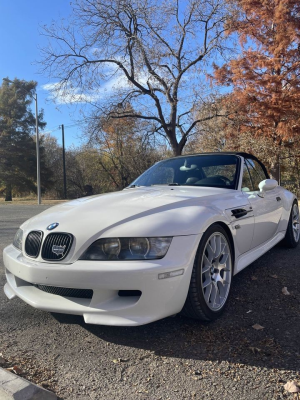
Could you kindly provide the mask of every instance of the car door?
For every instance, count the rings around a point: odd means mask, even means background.
[[[254,248],[266,242],[276,235],[283,210],[283,202],[281,196],[281,189],[279,186],[272,190],[262,193],[259,190],[258,186],[260,182],[268,178],[260,163],[253,159],[244,159],[244,170],[245,176],[248,171],[249,177],[247,184],[246,181],[242,183],[242,190],[244,194],[248,199],[253,209],[255,224],[254,229],[254,233],[252,241],[251,248]]]
[[[227,217],[230,219],[233,230],[232,233],[233,233],[235,245],[237,249],[238,256],[250,250],[254,232],[254,219],[253,210],[249,202],[244,198],[245,202],[242,201],[243,196],[244,195],[240,194],[241,200],[241,205],[225,210]],[[238,196],[236,194],[236,199]]]

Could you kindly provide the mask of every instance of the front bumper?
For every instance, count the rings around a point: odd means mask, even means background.
[[[86,323],[107,325],[124,326],[142,325],[180,312],[184,304],[188,290],[195,256],[201,235],[174,237],[167,254],[162,260],[128,261],[87,261],[79,260],[72,264],[48,263],[34,261],[23,256],[21,252],[11,245],[5,248],[3,255],[7,281],[3,289],[10,300],[17,296],[30,305],[36,308],[47,311],[70,314],[82,315]],[[66,288],[87,289],[93,289],[93,295],[91,299],[68,297],[47,293],[37,288],[34,284]],[[165,279],[158,279],[158,274],[179,269],[184,269],[183,275]],[[120,290],[138,290],[142,292],[141,296],[120,297],[118,294]]]

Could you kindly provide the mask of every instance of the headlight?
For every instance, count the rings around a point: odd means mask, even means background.
[[[22,243],[23,235],[23,231],[22,229],[18,229],[18,230],[15,235],[13,242],[13,245],[20,250],[22,250]]]
[[[100,239],[94,242],[84,253],[80,258],[82,260],[143,260],[159,259],[163,258],[166,254],[172,241],[172,237],[160,237],[158,238],[110,238]]]

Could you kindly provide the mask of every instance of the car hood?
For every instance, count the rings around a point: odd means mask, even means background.
[[[50,232],[45,228],[56,221],[60,225],[53,232],[67,232],[73,234],[77,243],[77,247],[79,252],[89,244],[101,237],[108,237],[171,236],[197,234],[202,231],[195,216],[205,212],[208,218],[210,214],[224,214],[224,204],[231,203],[237,191],[228,189],[212,188],[156,186],[154,187],[141,187],[100,195],[82,198],[61,204],[50,208],[27,221],[21,227],[26,235],[30,230],[42,230],[46,236]]]
[[[32,228],[44,231],[48,225],[55,222],[59,222],[59,231],[73,232],[84,228],[92,231],[94,226],[97,231],[110,228],[113,226],[123,224],[131,220],[136,220],[148,216],[157,217],[162,218],[162,214],[170,210],[183,211],[184,208],[196,205],[203,205],[207,206],[211,205],[211,196],[224,197],[235,191],[226,189],[212,188],[187,188],[158,186],[156,187],[142,187],[88,197],[81,198],[52,207],[32,218],[26,222],[22,227],[27,229]]]

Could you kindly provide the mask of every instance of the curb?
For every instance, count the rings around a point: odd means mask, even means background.
[[[0,368],[0,399],[3,400],[57,400],[57,397],[54,393],[47,390],[28,381],[23,378],[8,371],[4,369]]]

